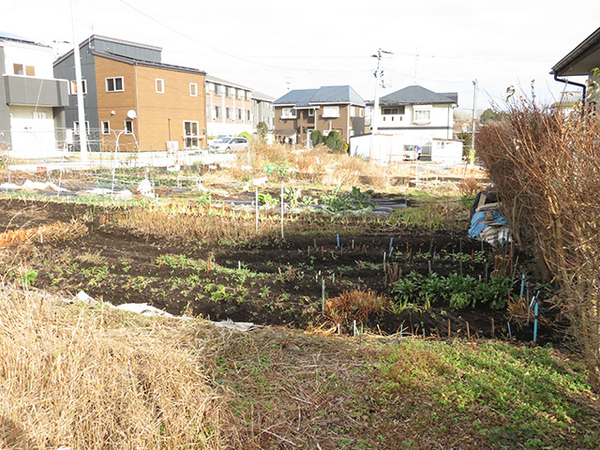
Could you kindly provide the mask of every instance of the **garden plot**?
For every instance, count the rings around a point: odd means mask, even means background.
[[[4,230],[48,223],[62,223],[85,231],[60,235],[52,239],[31,235],[20,247],[13,244],[2,256],[13,268],[11,275],[40,289],[60,291],[73,295],[82,290],[91,296],[117,305],[125,303],[146,303],[174,314],[193,314],[216,320],[231,320],[292,327],[332,329],[347,334],[362,332],[441,337],[509,337],[508,323],[512,320],[506,310],[510,291],[517,283],[505,277],[494,281],[495,255],[491,247],[466,237],[466,232],[415,228],[391,219],[379,219],[368,216],[339,218],[316,215],[298,215],[286,222],[285,239],[280,237],[278,215],[262,216],[258,234],[252,214],[244,216],[222,205],[211,212],[187,207],[178,212],[168,211],[153,216],[144,208],[112,209],[89,205],[4,199],[0,201],[0,220]],[[511,335],[530,340],[532,324],[512,322]],[[548,321],[540,330],[540,340],[552,339],[553,329]],[[232,233],[223,236],[225,227]]]

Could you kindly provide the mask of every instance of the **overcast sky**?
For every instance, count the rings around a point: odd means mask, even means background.
[[[92,33],[162,47],[163,62],[201,69],[214,76],[238,83],[277,98],[291,89],[317,88],[324,85],[350,85],[366,100],[374,99],[376,58],[372,57],[379,48],[393,53],[382,60],[385,88],[379,91],[382,96],[415,83],[436,92],[459,92],[459,110],[471,111],[474,97],[474,80],[478,80],[477,109],[485,109],[494,101],[502,106],[507,88],[512,85],[520,92],[531,95],[531,81],[535,79],[535,94],[542,103],[551,103],[565,86],[553,80],[549,72],[554,65],[600,26],[600,3],[596,0],[505,0],[492,2],[477,0],[385,0],[356,1],[320,0],[281,1],[271,0],[196,1],[188,0],[75,0],[75,35],[80,43]],[[69,44],[54,44],[53,41],[74,41],[70,0],[3,0],[0,4],[0,30],[57,47],[57,56],[69,50]]]

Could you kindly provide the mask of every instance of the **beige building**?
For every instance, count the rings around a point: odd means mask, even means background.
[[[221,135],[236,136],[243,132],[253,133],[252,112],[252,89],[241,85],[208,75],[206,77],[206,101],[207,133],[209,137]]]
[[[82,86],[85,104],[86,130],[91,151],[163,151],[169,149],[198,149],[206,147],[206,118],[205,73],[197,69],[161,63],[161,48],[100,36],[93,35],[80,45],[82,64]],[[74,59],[72,50],[54,62],[54,73],[70,81],[71,86],[70,105],[65,111],[67,128],[71,127],[75,135],[82,131],[78,119],[76,101],[77,87],[75,81]],[[78,139],[73,144],[77,147]]]

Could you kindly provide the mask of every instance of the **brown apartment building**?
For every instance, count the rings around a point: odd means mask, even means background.
[[[343,140],[348,141],[350,137],[365,134],[365,101],[348,85],[342,86],[324,86],[317,89],[293,90],[273,102],[275,109],[275,138],[283,142],[293,142],[301,145],[305,145],[310,142],[310,133],[315,130],[321,131],[325,135],[334,130],[338,132]]]
[[[80,45],[82,64],[82,86],[85,102],[86,128],[91,151],[158,151],[170,149],[194,149],[206,147],[206,110],[205,73],[197,69],[161,63],[161,48],[94,35]],[[70,81],[71,91],[69,107],[65,111],[67,128],[72,127],[74,135],[79,133],[81,128],[78,123],[73,52],[71,51],[54,62],[54,74]]]

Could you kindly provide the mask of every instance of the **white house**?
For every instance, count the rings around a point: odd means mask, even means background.
[[[458,93],[436,93],[417,85],[413,85],[379,98],[379,111],[372,110],[371,127],[377,131],[370,135],[352,138],[350,144],[350,154],[354,156],[368,157],[388,161],[398,161],[417,158],[450,164],[460,163],[462,155],[462,142],[453,139],[454,117],[453,112],[458,102]]]
[[[3,78],[3,85],[0,89],[0,149],[8,150],[11,156],[19,158],[33,158],[55,156],[66,150],[64,144],[64,108],[68,103],[68,81],[55,79],[53,75],[53,63],[54,57],[52,48],[11,34],[0,32],[0,68]],[[58,128],[61,128],[63,135],[59,135]]]
[[[452,139],[454,122],[453,111],[458,102],[458,93],[436,93],[417,85],[413,85],[379,98],[379,110],[374,116],[374,120],[377,120],[377,130],[383,133],[394,134],[402,134],[408,138],[422,141],[429,141],[434,138],[447,139]]]

